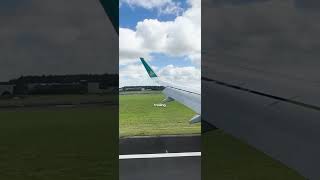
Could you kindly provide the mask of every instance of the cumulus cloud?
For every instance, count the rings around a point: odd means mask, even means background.
[[[120,87],[127,86],[137,86],[142,85],[140,86],[147,85],[156,85],[149,77],[143,66],[139,63],[135,63],[137,64],[131,64],[120,67],[119,82],[120,80],[119,85]],[[156,67],[152,67],[153,69],[157,69]]]
[[[181,67],[177,67],[173,65],[168,65],[163,68],[159,70],[159,75],[166,81],[171,82],[175,82],[176,84],[187,85],[190,87],[197,89],[199,89],[201,85],[201,71],[195,67],[193,66]]]
[[[152,67],[161,78],[163,80],[169,82],[173,82],[178,85],[187,86],[195,89],[199,89],[201,85],[201,73],[200,69],[197,68],[193,66],[179,67],[177,67],[173,65],[168,65],[164,67],[159,69],[158,68],[154,66]],[[120,79],[120,87],[124,86],[151,85],[157,85],[154,81],[150,79],[143,66],[139,63],[135,64],[133,64],[127,65],[121,68]]]
[[[131,58],[153,53],[163,53],[172,56],[187,56],[196,64],[200,64],[199,62],[201,58],[201,10],[199,4],[200,0],[190,0],[191,7],[184,12],[182,16],[179,16],[172,21],[160,21],[156,19],[146,19],[137,23],[135,30],[124,28],[120,28],[120,63],[128,63]]]
[[[136,32],[130,29],[126,28],[120,28],[119,33],[119,46],[120,44],[119,51],[119,61],[120,65],[124,65],[132,63],[135,63],[138,57],[149,57],[150,50],[143,46],[143,38],[137,37]]]

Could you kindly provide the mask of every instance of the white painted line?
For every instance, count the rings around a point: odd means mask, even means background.
[[[130,159],[144,159],[161,158],[179,157],[192,157],[201,156],[201,152],[184,152],[182,153],[167,153],[149,154],[141,154],[123,155],[119,155],[119,159],[121,160]]]

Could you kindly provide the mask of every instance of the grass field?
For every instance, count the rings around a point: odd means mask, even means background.
[[[160,103],[165,98],[159,91],[158,93],[146,94],[140,94],[120,95],[120,124],[119,122],[120,130],[120,137],[135,136],[144,136],[148,135],[152,136],[165,135],[192,134],[200,134],[201,130],[201,126],[199,123],[190,125],[189,121],[195,114],[193,111],[180,104],[176,102],[168,102],[166,107],[154,107],[154,104]]]
[[[306,180],[292,169],[290,169],[279,162],[274,160],[268,156],[261,152],[236,139],[220,130],[216,130],[202,135],[202,156],[202,175],[203,179],[234,180]]]
[[[0,111],[0,180],[91,180],[117,179],[118,165],[118,156],[117,152],[118,144],[118,136],[117,107],[111,107],[79,108],[68,108],[15,110],[5,111]]]

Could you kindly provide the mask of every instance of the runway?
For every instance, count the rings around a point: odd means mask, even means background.
[[[165,179],[172,180],[201,180],[201,136],[165,136],[163,137],[139,137],[120,139],[119,152],[120,152],[119,161],[120,159],[119,168],[119,175],[121,180],[142,180],[146,179],[161,180]]]

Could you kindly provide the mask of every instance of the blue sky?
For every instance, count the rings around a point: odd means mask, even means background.
[[[153,67],[156,72],[168,80],[179,80],[186,81],[189,79],[193,81],[200,78],[200,71],[199,60],[194,60],[193,57],[198,57],[200,53],[200,49],[199,45],[201,41],[201,37],[199,32],[201,32],[201,25],[196,25],[200,18],[200,10],[195,4],[199,4],[200,0],[181,0],[177,1],[165,0],[153,0],[149,1],[143,0],[120,0],[120,55],[119,59],[120,63],[120,86],[135,85],[154,85],[148,78],[143,70],[139,60],[140,55],[146,58]],[[136,26],[140,21],[140,27]],[[193,72],[188,73],[189,70]],[[182,84],[189,82],[182,82]]]
[[[140,7],[131,7],[127,4],[125,4],[125,3],[120,6],[120,14],[119,18],[120,22],[120,26],[122,27],[134,29],[137,23],[137,22],[142,21],[145,19],[157,19],[163,21],[171,21],[175,19],[177,15],[173,14],[162,14],[160,15],[157,10],[158,9],[151,9],[151,10]]]

